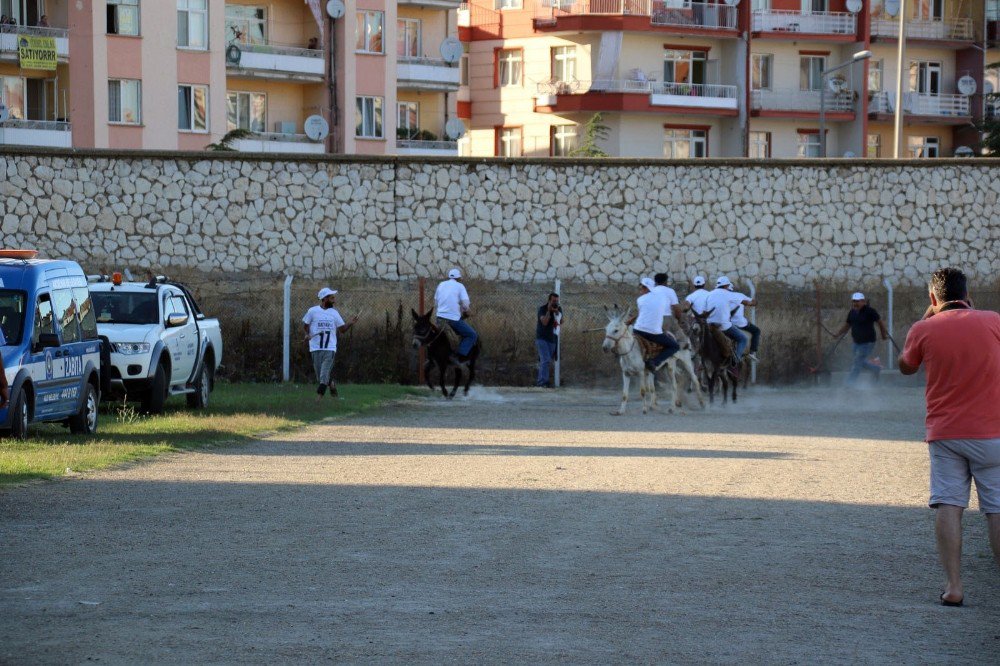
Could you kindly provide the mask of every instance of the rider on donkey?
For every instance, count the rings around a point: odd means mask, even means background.
[[[680,346],[674,337],[664,334],[663,328],[664,318],[668,302],[658,293],[652,293],[656,286],[653,279],[645,277],[640,280],[640,295],[637,299],[638,313],[627,322],[633,325],[633,330],[636,335],[663,348],[657,356],[650,360],[646,361],[645,365],[650,371],[655,373],[668,359],[679,351]]]
[[[734,361],[733,366],[739,365],[748,343],[747,337],[732,324],[733,302],[733,294],[731,290],[732,284],[728,277],[722,275],[717,279],[716,287],[709,295],[706,305],[706,309],[709,313],[707,321],[710,326],[717,327],[719,331],[733,342],[735,346],[733,351]],[[730,368],[731,374],[736,374],[734,368]]]
[[[467,363],[471,352],[478,338],[478,334],[464,319],[471,315],[469,294],[461,281],[462,277],[461,272],[458,268],[453,268],[448,273],[448,279],[440,283],[435,291],[436,314],[439,327],[443,327],[446,323],[461,339],[455,361],[460,364]]]

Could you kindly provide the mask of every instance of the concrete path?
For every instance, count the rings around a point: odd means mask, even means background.
[[[985,663],[1000,655],[1000,573],[990,555],[981,514],[966,517],[967,608],[947,609],[935,604],[940,580],[933,544],[933,513],[926,508],[927,456],[922,437],[922,395],[918,388],[896,387],[856,394],[816,389],[756,389],[737,405],[679,416],[609,416],[616,393],[475,390],[471,400],[447,402],[432,398],[244,446],[171,456],[133,467],[5,491],[0,498],[0,663],[274,663],[291,662],[552,663]]]

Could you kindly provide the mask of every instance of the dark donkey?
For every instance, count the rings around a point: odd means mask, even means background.
[[[713,309],[700,314],[695,312],[690,335],[692,342],[702,360],[702,365],[709,394],[709,401],[714,403],[714,394],[716,383],[721,381],[721,391],[724,405],[728,400],[728,387],[732,384],[732,399],[735,404],[737,400],[737,393],[738,379],[729,373],[732,366],[732,359],[719,343],[712,331],[707,320]]]
[[[431,318],[432,310],[422,315],[411,309],[413,320],[413,348],[426,347],[427,356],[424,366],[425,377],[429,388],[434,391],[431,375],[432,368],[436,366],[439,372],[441,389],[444,396],[449,399],[454,397],[462,380],[462,368],[467,366],[468,375],[463,394],[468,395],[470,387],[475,375],[475,365],[481,350],[480,343],[478,339],[470,352],[468,363],[458,364],[447,332],[433,323]],[[455,368],[455,384],[450,394],[446,388],[446,373],[449,367]]]

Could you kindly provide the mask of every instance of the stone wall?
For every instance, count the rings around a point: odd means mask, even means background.
[[[362,276],[393,279],[439,275],[455,264],[475,278],[549,282],[556,277],[598,282],[634,281],[638,275],[662,269],[675,276],[722,273],[801,285],[819,278],[857,282],[892,276],[899,283],[920,284],[932,268],[945,263],[963,266],[972,276],[992,281],[1000,265],[1000,224],[996,219],[1000,189],[1000,161],[747,161],[721,160],[690,162],[641,161],[319,158],[176,153],[0,152],[0,227],[5,247],[37,247],[47,256],[76,258],[89,268],[181,266],[230,272],[252,270],[308,276]]]

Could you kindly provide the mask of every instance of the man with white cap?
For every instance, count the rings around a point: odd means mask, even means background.
[[[707,321],[709,325],[717,325],[720,331],[725,335],[735,344],[734,353],[734,359],[736,366],[740,363],[748,342],[747,337],[734,326],[731,319],[733,310],[733,293],[731,289],[732,284],[728,277],[720,276],[717,280],[715,289],[709,293],[706,304],[706,311],[710,312]]]
[[[876,381],[881,370],[881,366],[868,360],[874,350],[876,343],[875,325],[878,325],[883,340],[888,339],[888,332],[877,311],[868,304],[864,294],[856,291],[852,296],[852,307],[849,311],[844,323],[838,331],[832,334],[834,338],[841,338],[850,328],[853,341],[853,365],[846,381],[848,385],[855,383],[862,369],[871,371]]]
[[[710,292],[705,288],[706,280],[704,276],[698,275],[692,281],[692,285],[696,288],[685,297],[685,304],[684,309],[693,311],[696,314],[702,314],[706,309],[706,304]]]
[[[337,346],[337,334],[346,332],[358,321],[356,315],[348,324],[334,307],[336,291],[324,286],[317,294],[320,304],[309,309],[303,318],[305,340],[308,344],[318,382],[316,401],[320,400],[329,387],[331,397],[338,397],[338,393],[332,374]]]
[[[637,300],[638,313],[628,323],[633,324],[633,333],[663,348],[657,356],[645,362],[647,369],[654,373],[673,355],[679,351],[680,347],[676,339],[669,335],[664,334],[663,325],[667,302],[660,294],[654,293],[656,284],[653,279],[645,277],[640,280],[640,295]]]
[[[439,284],[435,293],[436,315],[439,326],[447,325],[461,338],[457,353],[457,363],[466,363],[479,335],[464,319],[471,315],[469,294],[461,281],[462,277],[460,269],[454,268],[448,272],[448,279]]]
[[[735,327],[750,335],[749,348],[747,356],[754,361],[759,361],[756,354],[759,348],[761,332],[759,328],[748,320],[745,313],[745,307],[755,307],[757,303],[756,299],[751,299],[748,295],[734,291],[731,283],[727,288],[731,293],[731,309],[731,321]]]

